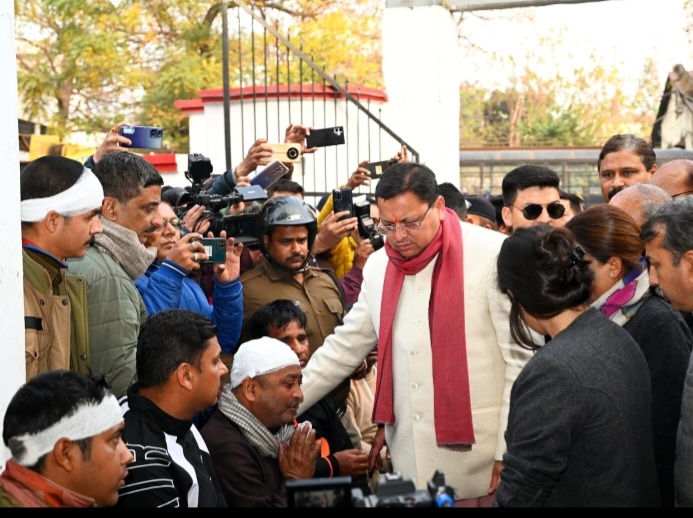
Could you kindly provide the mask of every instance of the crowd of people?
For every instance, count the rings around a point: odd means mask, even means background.
[[[331,194],[312,207],[290,169],[258,202],[235,201],[222,209],[224,216],[255,214],[262,230],[255,241],[211,231],[206,206],[167,185],[152,165],[126,148],[118,123],[84,164],[57,155],[38,158],[25,167],[20,178],[24,279],[26,382],[11,399],[3,420],[3,440],[11,455],[0,477],[0,507],[287,507],[289,480],[348,477],[363,495],[376,494],[382,477],[395,472],[423,488],[434,473],[443,472],[457,507],[693,507],[693,369],[689,369],[693,338],[693,162],[681,159],[658,165],[651,145],[634,135],[615,135],[604,144],[596,164],[604,202],[585,207],[583,196],[562,189],[559,175],[548,167],[526,164],[506,172],[499,195],[465,194],[424,165],[410,161],[403,146],[363,203],[373,227],[365,234],[355,214],[335,210]],[[210,194],[231,194],[271,160],[272,146],[259,137],[237,168],[209,179],[204,188]],[[291,124],[284,139],[305,152],[310,127]],[[355,189],[372,181],[364,159],[341,188]],[[211,264],[205,237],[224,238],[226,256]]]

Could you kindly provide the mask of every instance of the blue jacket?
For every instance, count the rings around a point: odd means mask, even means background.
[[[238,278],[230,282],[214,282],[213,304],[209,303],[200,285],[188,276],[190,272],[166,258],[163,263],[154,261],[145,274],[134,282],[144,301],[148,316],[164,309],[176,308],[196,311],[211,319],[219,329],[218,340],[224,354],[235,352],[243,325],[243,303],[242,284]]]

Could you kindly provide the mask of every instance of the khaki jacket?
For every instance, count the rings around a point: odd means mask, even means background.
[[[58,293],[53,293],[51,282],[51,273],[23,250],[23,266],[26,376],[27,380],[40,373],[58,369],[71,369],[84,373],[89,373],[88,346],[89,340],[86,309],[86,284],[83,277],[68,274],[66,268],[59,268],[61,279]]]

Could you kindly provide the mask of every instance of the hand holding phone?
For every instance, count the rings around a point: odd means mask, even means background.
[[[391,166],[397,163],[395,159],[383,161],[372,162],[365,164],[364,167],[369,170],[371,179],[375,179],[380,178],[385,171]]]
[[[226,250],[227,242],[225,238],[203,238],[198,240],[203,244],[205,253],[209,259],[200,262],[207,263],[225,263],[226,259]],[[190,242],[197,240],[198,239],[194,239]]]
[[[161,149],[163,140],[163,128],[159,127],[145,126],[136,126],[124,125],[119,128],[119,134],[131,140],[131,145],[120,144],[124,147],[147,149]]]
[[[308,148],[321,147],[344,144],[345,142],[344,130],[342,126],[328,128],[311,130],[310,134],[306,136],[306,144]]]
[[[289,172],[289,168],[283,164],[281,160],[275,160],[254,176],[250,181],[250,186],[258,186],[265,190]]]
[[[337,219],[340,221],[354,216],[353,207],[353,198],[352,189],[347,187],[332,190],[334,213],[342,212],[348,210],[350,213]]]

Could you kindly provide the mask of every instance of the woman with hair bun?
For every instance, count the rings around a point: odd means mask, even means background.
[[[647,363],[637,344],[629,334],[596,309],[588,307],[594,277],[584,252],[568,229],[538,226],[519,229],[503,242],[497,261],[499,289],[511,299],[510,327],[513,337],[524,347],[535,350],[535,356],[526,364],[512,387],[506,438],[507,448],[495,501],[497,507],[543,506],[550,507],[652,507],[660,504],[652,442],[650,415],[651,396]],[[546,345],[536,345],[533,332],[552,337]]]

